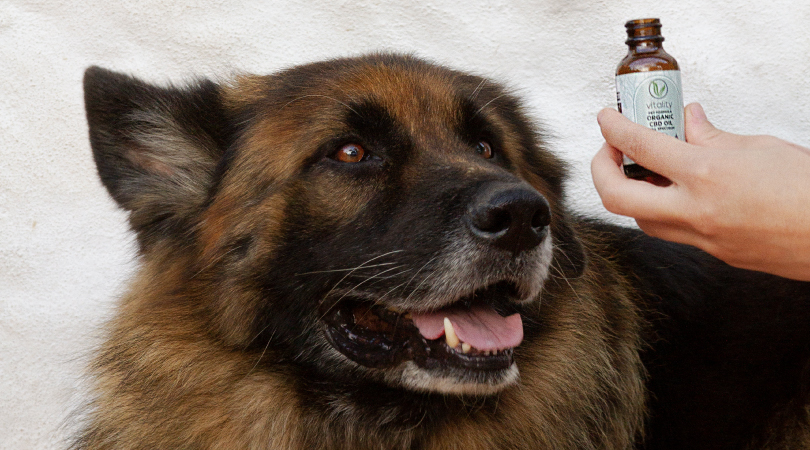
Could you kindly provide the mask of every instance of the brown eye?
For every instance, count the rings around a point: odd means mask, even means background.
[[[355,163],[359,162],[363,160],[365,155],[365,151],[360,145],[356,144],[346,144],[339,149],[336,153],[332,155],[332,159],[342,162],[347,163]]]
[[[487,159],[490,159],[495,155],[489,143],[485,141],[479,141],[476,147],[476,150],[478,154]]]

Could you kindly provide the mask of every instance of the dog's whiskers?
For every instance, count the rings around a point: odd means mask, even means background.
[[[323,319],[345,296],[352,292],[366,282],[374,278],[392,270],[397,270],[405,265],[397,265],[399,266],[390,267],[357,284],[344,294],[336,301],[332,303],[320,317],[319,320]],[[367,261],[348,273],[329,290],[323,298],[321,302],[326,301],[339,285],[349,277],[354,271],[364,267],[364,265],[376,259],[403,251],[401,250],[395,250],[375,257]]]
[[[417,271],[408,281],[406,286],[410,284],[429,264],[436,260],[439,256],[438,254],[431,258],[417,270]]]
[[[492,103],[504,96],[506,94],[502,94],[495,97],[489,101],[477,110],[473,117],[477,116],[480,113],[488,106]]]
[[[377,305],[381,304],[387,297],[387,296],[393,292],[397,289],[409,283],[409,279],[395,286],[390,289],[376,300],[375,300],[374,304]],[[401,273],[404,273],[411,270],[411,269],[406,270],[408,271],[404,271]]]
[[[358,288],[363,285],[367,282],[374,279],[379,276],[385,273],[390,271],[399,269],[405,265],[400,265],[398,266],[392,267],[382,271],[358,283],[353,287],[343,294],[338,299],[335,303],[338,303]]]
[[[363,117],[359,112],[354,109],[348,104],[340,100],[330,96],[325,95],[313,94],[305,95],[296,98],[290,101],[279,109],[283,109],[295,102],[307,98],[316,97],[329,99],[334,101],[344,106],[351,111],[356,114],[360,117]]]
[[[368,286],[372,286],[382,281],[397,277],[403,274],[411,271],[413,269],[406,269],[395,273],[384,276],[375,275],[371,278],[373,278],[376,280],[371,284]],[[405,265],[401,265],[397,267],[395,268],[398,268],[405,267],[403,266]]]
[[[426,281],[431,278],[429,274],[423,278],[421,282],[417,285],[405,299],[406,302],[411,299],[411,298]],[[408,285],[410,285],[410,282],[426,267],[438,257],[438,254],[430,259],[415,273],[413,277],[409,280]]]
[[[351,268],[326,270],[305,272],[300,273],[296,273],[295,276],[302,276],[307,275],[327,273],[344,272],[348,272],[355,271],[362,268],[362,269],[373,268],[392,265],[397,264],[394,262],[386,262],[388,263],[383,263],[371,265],[362,265]]]
[[[549,266],[550,269],[555,271],[558,278],[563,279],[579,302],[583,301],[576,290],[571,283],[569,278],[565,276],[565,275],[556,258],[554,258]],[[556,250],[554,254],[563,254],[569,262],[573,264],[569,256],[556,245],[553,245],[553,249]]]
[[[480,93],[487,81],[486,79],[482,79],[480,82],[470,95],[468,100],[475,100]]]
[[[257,367],[264,356],[269,347],[272,340],[275,335],[275,330],[267,340],[262,352],[252,367],[247,373],[244,378],[247,378]],[[268,328],[266,326],[262,331],[262,332]]]
[[[366,267],[367,264],[378,259],[397,253],[404,251],[402,250],[395,250],[377,256],[372,258],[368,260],[356,267],[352,269],[331,288],[329,292],[324,296],[324,300],[329,297],[336,288],[348,277],[357,270]]]

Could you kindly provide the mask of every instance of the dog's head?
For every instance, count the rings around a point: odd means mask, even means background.
[[[113,197],[128,213],[157,296],[151,303],[185,302],[219,345],[253,354],[263,368],[285,360],[320,379],[365,379],[415,391],[469,394],[492,394],[518,381],[520,365],[514,349],[537,337],[541,298],[553,279],[577,276],[585,260],[562,205],[563,164],[548,152],[515,98],[494,82],[402,56],[374,55],[305,65],[265,77],[244,76],[224,85],[203,80],[183,88],[155,86],[98,68],[90,68],[85,75],[86,103],[93,151],[101,178]]]

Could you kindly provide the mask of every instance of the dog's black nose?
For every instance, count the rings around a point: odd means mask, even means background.
[[[473,234],[483,241],[502,249],[517,253],[533,249],[540,244],[547,234],[551,216],[550,208],[546,199],[530,186],[523,184],[496,182],[486,184],[479,189],[468,210],[468,225]]]

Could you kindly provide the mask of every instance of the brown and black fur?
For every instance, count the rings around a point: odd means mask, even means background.
[[[85,95],[92,146],[100,177],[114,199],[127,211],[138,242],[142,267],[107,329],[108,336],[93,364],[94,398],[74,449],[462,449],[797,448],[810,446],[807,391],[810,354],[810,285],[733,269],[697,251],[571,215],[564,202],[565,165],[551,153],[516,99],[496,83],[405,56],[374,55],[304,65],[266,77],[244,76],[222,85],[204,79],[183,87],[160,87],[95,67],[85,74]],[[498,182],[526,186],[549,204],[553,254],[539,300],[512,306],[521,313],[526,337],[513,356],[521,375],[516,384],[486,395],[430,392],[396,384],[385,367],[365,367],[339,355],[325,339],[320,318],[339,294],[390,297],[416,308],[433,307],[419,300],[432,284],[449,283],[439,262],[457,249],[447,243],[458,234],[482,184]],[[486,277],[511,271],[520,255],[478,247],[463,254],[479,264],[462,270]],[[346,142],[360,143],[375,156],[359,165],[340,164],[329,157]],[[475,151],[479,140],[490,142],[497,156],[484,160]]]

